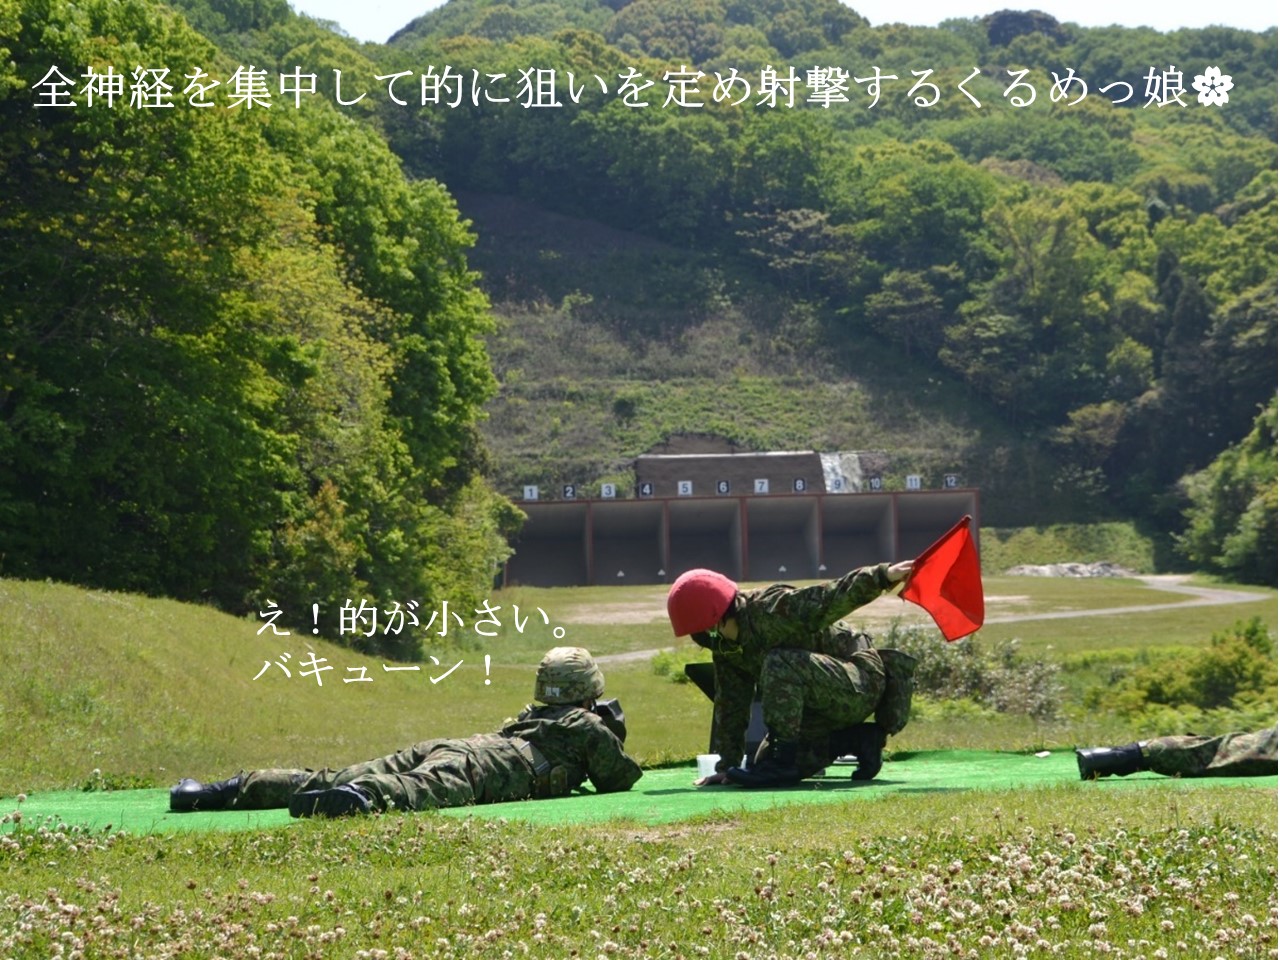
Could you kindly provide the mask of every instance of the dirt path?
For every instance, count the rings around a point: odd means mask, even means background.
[[[987,623],[1004,623],[1036,620],[1065,619],[1094,616],[1108,616],[1118,614],[1166,610],[1183,607],[1223,605],[1244,602],[1255,602],[1262,598],[1258,594],[1220,588],[1197,587],[1185,584],[1185,575],[1156,575],[1137,578],[1153,589],[1183,594],[1193,598],[1178,604],[1144,604],[1130,606],[1030,614],[1018,614],[985,618]]]
[[[985,624],[1027,621],[1065,619],[1167,610],[1188,607],[1224,605],[1262,600],[1259,594],[1223,588],[1193,586],[1186,583],[1186,575],[1152,575],[1136,577],[1150,588],[1184,595],[1190,598],[1179,604],[1159,603],[1095,609],[1061,611],[1045,613],[1009,613],[986,617]],[[888,623],[895,619],[928,623],[928,616],[922,610],[895,597],[882,597],[858,610],[858,622],[873,626]],[[602,664],[631,662],[650,659],[660,650],[651,649],[604,655],[594,658]],[[987,596],[986,601],[988,610],[1015,604],[1028,598],[1021,596]],[[659,604],[656,614],[650,608],[641,623],[662,619],[662,608]]]

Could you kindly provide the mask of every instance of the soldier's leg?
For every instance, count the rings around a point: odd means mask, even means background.
[[[508,739],[494,736],[455,741],[435,741],[422,762],[412,769],[383,773],[367,773],[346,782],[370,796],[374,809],[398,809],[417,810],[474,805],[525,799],[533,796],[533,776],[529,766]]]
[[[242,810],[257,810],[289,807],[291,796],[302,790],[323,790],[334,786],[337,773],[329,769],[318,770],[283,768],[268,768],[246,772],[242,771],[228,780],[204,784],[185,778],[170,791],[170,810],[179,811],[237,809]]]
[[[850,779],[856,781],[869,781],[876,777],[883,765],[883,752],[887,738],[886,730],[876,721],[865,721],[832,731],[828,739],[833,756],[853,755],[857,760],[857,767],[850,772]]]
[[[222,781],[201,782],[191,778],[183,778],[170,790],[169,809],[174,812],[216,811],[228,809],[234,802],[238,794],[244,774],[242,770],[239,774]]]
[[[806,726],[812,731],[819,725],[831,730],[860,722],[872,713],[884,690],[885,680],[883,667],[874,652],[858,652],[848,661],[793,648],[775,648],[766,655],[761,675],[760,685],[764,720],[773,740],[799,740]]]
[[[438,807],[467,805],[475,802],[474,791],[465,772],[465,763],[442,753],[414,770],[401,773],[367,772],[352,776],[324,788],[298,791],[291,798],[289,806],[291,814],[296,817],[325,816],[331,817],[398,810],[419,810]]]
[[[1113,747],[1079,748],[1075,750],[1079,775],[1082,780],[1091,780],[1114,776],[1126,776],[1149,769],[1148,762],[1141,745],[1137,741],[1129,744]]]
[[[796,748],[795,766],[802,780],[813,777],[826,770],[842,758],[855,757],[858,764],[848,770],[851,780],[872,780],[881,769],[886,736],[884,729],[874,722],[865,722],[828,731],[825,724],[811,733],[807,723]],[[757,756],[762,759],[768,752],[769,739],[767,735]]]
[[[418,742],[402,750],[371,760],[349,765],[336,772],[333,785],[341,785],[363,777],[386,774],[396,774],[413,770],[425,762],[443,745],[457,742],[446,739],[432,739]]]
[[[284,808],[289,806],[289,799],[296,792],[306,789],[327,789],[333,785],[336,772],[328,768],[319,770],[280,768],[269,768],[252,771],[242,776],[238,794],[230,806],[234,809],[249,810]]]
[[[245,776],[234,806],[241,809],[261,809],[290,806],[290,798],[299,793],[313,793],[334,789],[363,776],[388,773],[411,769],[422,761],[440,740],[421,741],[408,748],[383,757],[350,765],[336,770],[329,768],[314,770],[273,769],[256,771]]]
[[[884,689],[884,673],[878,657],[872,651],[858,652],[848,661],[793,648],[777,648],[766,654],[761,675],[760,686],[764,720],[769,732],[770,750],[751,770],[731,769],[727,776],[737,784],[753,787],[794,784],[815,770],[810,756],[801,757],[801,745],[812,741],[818,735],[861,720],[872,712]]]
[[[802,779],[813,777],[826,768],[835,758],[830,750],[829,735],[825,733],[814,733],[813,735],[803,734],[797,745],[795,765]]]
[[[468,771],[468,758],[441,752],[417,768],[403,773],[369,774],[350,780],[349,784],[369,796],[375,810],[417,810],[472,805],[476,803],[476,792]]]
[[[825,769],[839,753],[833,753],[831,737],[825,730],[812,732],[805,726],[795,752],[795,766],[799,773],[801,779],[813,777]],[[749,758],[748,768],[771,754],[771,741],[767,732],[754,755]]]
[[[1198,736],[1174,736],[1157,738],[1141,745],[1150,770],[1168,776],[1252,776],[1273,775],[1277,773],[1276,728],[1250,733],[1230,733],[1216,737]]]

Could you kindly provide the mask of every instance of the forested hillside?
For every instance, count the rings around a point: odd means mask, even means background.
[[[273,0],[0,0],[0,576],[54,578],[201,600],[235,611],[322,606],[327,627],[342,598],[464,602],[486,588],[516,514],[504,498],[526,482],[626,480],[630,458],[683,432],[713,432],[742,447],[887,450],[899,474],[958,472],[984,491],[984,522],[1002,526],[1127,516],[1179,551],[1163,560],[1275,582],[1276,192],[1276,31],[1085,29],[1018,12],[924,28],[875,27],[835,0],[451,2],[410,24],[387,45],[359,44]]]
[[[410,600],[464,600],[485,588],[504,546],[499,527],[514,511],[483,482],[475,426],[495,384],[481,337],[492,326],[487,304],[464,260],[471,239],[441,184],[408,180],[377,131],[321,101],[272,112],[193,107],[184,94],[170,108],[133,106],[108,77],[153,80],[162,67],[180,75],[201,67],[207,85],[235,70],[234,60],[161,2],[0,2],[0,431],[0,572],[205,601],[238,613],[275,605],[309,625],[314,602],[327,633],[336,633],[339,605],[350,597],[387,607]],[[392,653],[415,652],[407,636],[379,638]]]
[[[477,256],[501,324],[491,347],[503,389],[487,409],[503,485],[625,479],[628,458],[680,431],[712,431],[745,448],[887,449],[898,475],[957,472],[984,491],[984,521],[1000,526],[1121,516],[1138,519],[1156,538],[1165,560],[1243,573],[1225,538],[1247,541],[1274,577],[1274,548],[1256,539],[1275,506],[1273,404],[1276,385],[1276,36],[1222,28],[1175,31],[1085,28],[1015,11],[928,28],[874,27],[836,0],[740,0],[530,3],[451,2],[406,26],[378,56],[384,71],[467,78],[455,107],[433,78],[435,101],[381,111],[391,144],[416,174],[444,178],[480,229]],[[1227,451],[1258,466],[1224,503],[1191,477]],[[560,85],[555,108],[531,107],[530,79],[554,76]],[[1163,550],[1188,529],[1216,532],[1179,555]]]

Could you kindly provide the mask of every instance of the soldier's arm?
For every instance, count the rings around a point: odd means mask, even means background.
[[[643,772],[635,760],[625,753],[618,738],[600,723],[588,746],[588,776],[597,793],[607,793],[625,791],[641,778]]]
[[[859,607],[877,598],[905,576],[905,568],[898,564],[892,572],[889,562],[857,568],[836,579],[820,584],[791,590],[774,605],[773,612],[803,626],[806,630],[817,631],[823,629]]]
[[[746,672],[713,655],[716,671],[716,695],[713,708],[713,740],[710,751],[721,756],[716,769],[721,772],[738,765],[745,749],[745,735],[750,719],[751,706],[755,693],[756,679]]]

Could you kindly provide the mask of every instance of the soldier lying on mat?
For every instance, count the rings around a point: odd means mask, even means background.
[[[390,755],[337,770],[267,769],[244,772],[227,780],[206,784],[185,778],[169,792],[171,811],[248,810],[288,807],[292,817],[329,816],[385,811],[390,809],[417,810],[564,796],[588,779],[599,794],[627,790],[643,775],[637,763],[624,752],[625,722],[616,700],[597,702],[604,690],[604,677],[591,655],[582,648],[558,647],[546,653],[537,670],[534,696],[541,705],[530,705],[497,732],[460,739],[429,739]]]
[[[1085,748],[1075,750],[1081,779],[1089,780],[1113,775],[1123,776],[1142,771],[1151,771],[1165,776],[1202,777],[1222,776],[1231,777],[1277,775],[1277,728],[1272,727],[1249,733],[1229,733],[1217,736],[1185,735],[1166,736],[1115,747]]]

